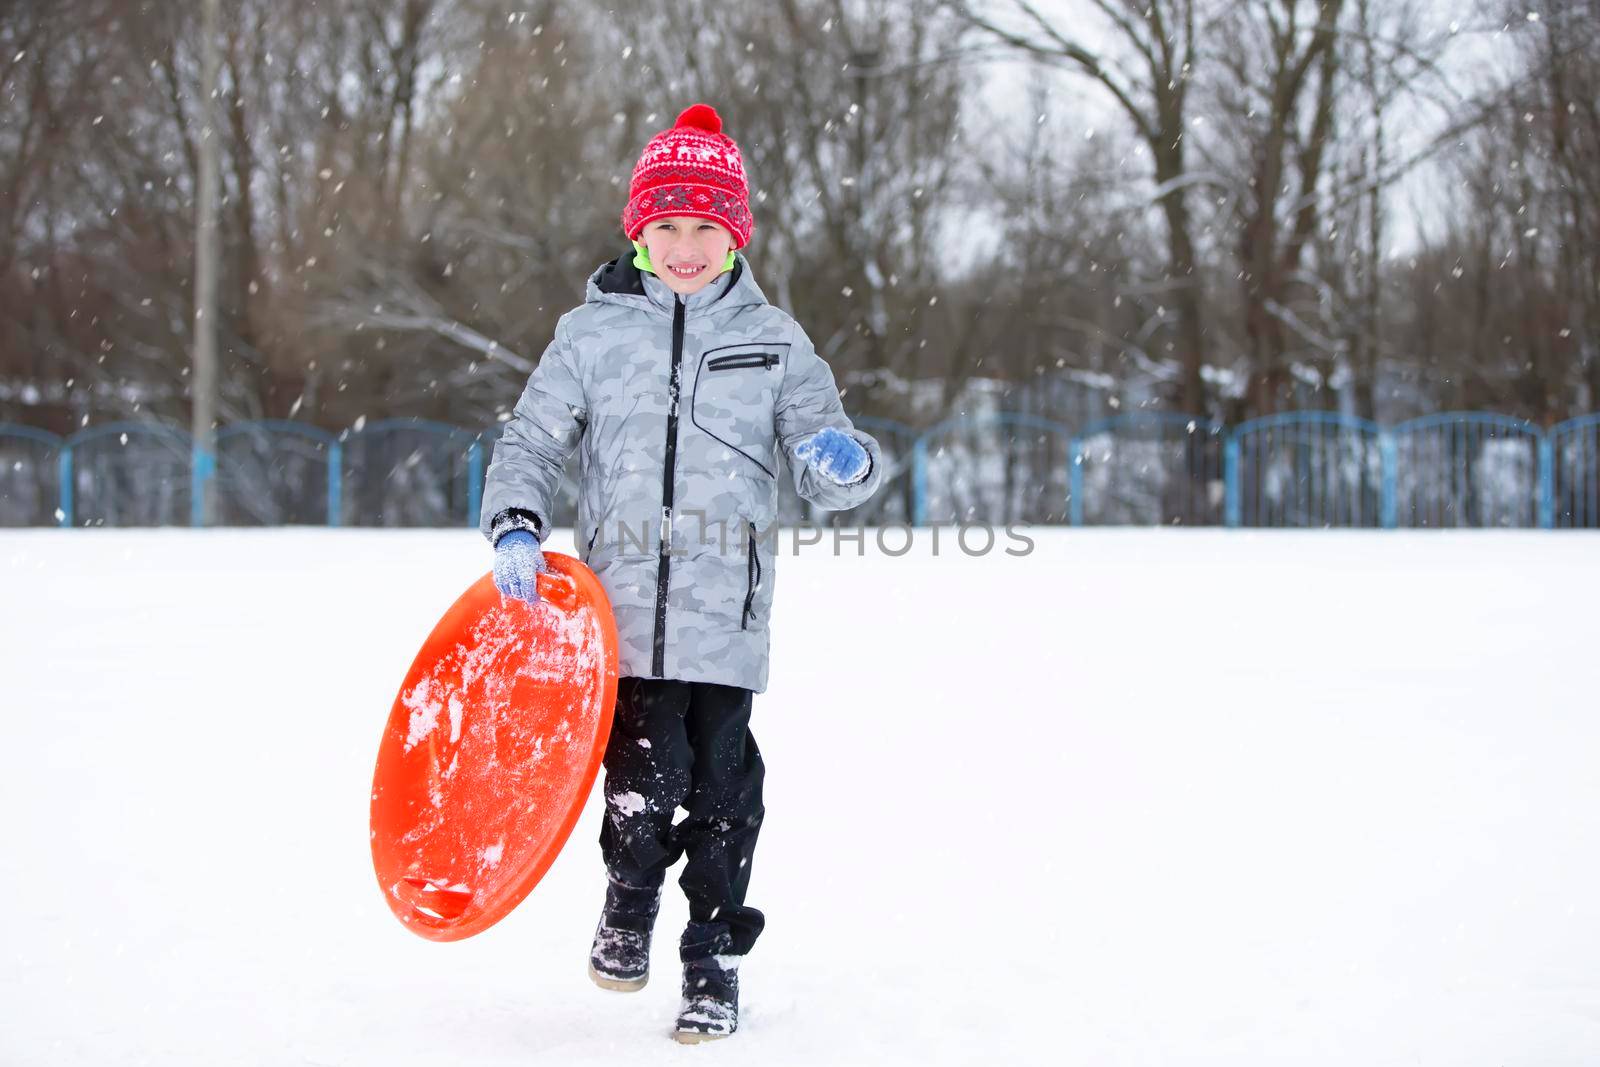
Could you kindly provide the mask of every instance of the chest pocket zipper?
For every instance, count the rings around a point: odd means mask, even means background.
[[[749,548],[747,562],[747,590],[741,622],[741,629],[747,629],[754,614],[754,598],[761,582],[761,570],[757,548],[756,525],[749,522]]]
[[[780,359],[776,353],[747,353],[715,357],[706,363],[707,371],[729,370],[743,368],[765,368],[777,366]]]

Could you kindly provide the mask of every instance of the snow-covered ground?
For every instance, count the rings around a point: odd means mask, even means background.
[[[749,899],[768,913],[768,932],[744,967],[744,1028],[731,1042],[683,1049],[667,1039],[676,1004],[675,940],[686,910],[674,885],[664,906],[651,985],[635,996],[597,990],[583,970],[602,891],[596,794],[564,854],[516,914],[469,942],[430,944],[403,930],[386,908],[369,867],[368,786],[381,728],[411,656],[440,613],[490,559],[473,531],[12,531],[0,535],[0,1064],[284,1064],[993,1063],[1112,1065],[1573,1065],[1600,1062],[1600,705],[1595,678],[1600,539],[1583,534],[1037,531],[1031,555],[969,557],[922,534],[910,555],[833,556],[814,547],[780,561],[771,689],[756,700],[755,730],[768,765],[767,812]]]

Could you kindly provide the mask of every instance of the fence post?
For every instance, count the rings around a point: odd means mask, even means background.
[[[74,524],[74,470],[73,449],[72,445],[63,445],[58,460],[59,479],[58,486],[58,525],[62,528],[71,528]]]
[[[204,500],[206,484],[210,481],[214,473],[216,464],[215,457],[197,444],[191,448],[191,527],[203,527],[205,523]]]
[[[327,523],[329,527],[340,527],[342,518],[342,443],[336,440],[330,446],[327,463]]]
[[[1553,484],[1554,462],[1553,441],[1546,435],[1540,438],[1538,446],[1538,525],[1544,529],[1551,529],[1554,525],[1554,488]]]
[[[1069,522],[1074,527],[1084,526],[1083,486],[1083,439],[1075,435],[1069,442],[1068,456],[1069,468]]]
[[[481,441],[475,438],[468,450],[468,469],[467,518],[469,527],[476,528],[480,521],[481,499],[484,477]]]
[[[1384,529],[1395,529],[1398,524],[1397,446],[1393,432],[1386,429],[1379,432],[1379,442],[1381,465],[1381,500],[1380,507],[1381,523]]]
[[[913,442],[913,468],[912,475],[913,503],[912,526],[926,526],[927,516],[926,489],[927,462],[926,455],[926,444],[924,438],[920,436]]]
[[[1239,442],[1230,428],[1224,447],[1225,511],[1225,525],[1229,528],[1237,528],[1241,525],[1242,511],[1239,478]]]

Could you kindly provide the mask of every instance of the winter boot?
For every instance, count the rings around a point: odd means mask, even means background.
[[[731,954],[731,944],[726,925],[691,923],[684,944],[682,1001],[673,1038],[681,1043],[690,1044],[727,1037],[736,1031],[738,1023],[738,971],[742,956]],[[708,941],[696,936],[697,928],[704,930],[708,925],[720,928],[717,936]]]
[[[608,885],[604,909],[594,937],[589,962],[589,975],[598,986],[615,991],[630,992],[642,989],[648,982],[650,942],[661,896],[661,889],[632,886],[608,874]]]

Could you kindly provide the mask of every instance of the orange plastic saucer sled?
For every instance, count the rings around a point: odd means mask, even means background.
[[[377,880],[392,911],[407,928],[430,941],[456,941],[488,929],[521,902],[549,868],[576,823],[597,775],[609,733],[617,682],[618,638],[609,602],[596,576],[576,558],[552,552],[545,555],[550,572],[538,576],[539,604],[501,597],[488,574],[477,581],[448,610],[419,651],[394,702],[379,750],[371,798],[371,849]]]

